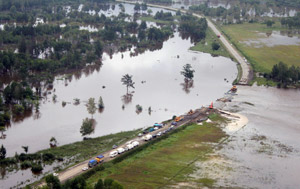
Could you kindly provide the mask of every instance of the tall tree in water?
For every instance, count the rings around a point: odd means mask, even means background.
[[[132,75],[126,74],[121,78],[121,80],[122,84],[126,86],[127,88],[127,95],[128,93],[128,89],[129,87],[136,88],[134,86],[135,82],[133,82],[132,77]]]

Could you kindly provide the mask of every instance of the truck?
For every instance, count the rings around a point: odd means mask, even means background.
[[[98,163],[102,163],[104,160],[104,156],[102,155],[100,155],[95,158],[95,159],[97,162]]]
[[[175,122],[178,122],[184,119],[183,118],[181,115],[180,117],[176,117],[175,120]]]
[[[88,164],[89,167],[93,167],[93,166],[97,165],[97,161],[95,160],[90,160]]]
[[[148,134],[149,135],[144,136],[144,140],[147,141],[152,139],[152,135]]]
[[[163,126],[163,124],[154,123],[156,124],[152,125],[155,127],[162,128]]]

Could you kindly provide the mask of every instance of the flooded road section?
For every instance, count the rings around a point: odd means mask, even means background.
[[[192,52],[187,50],[192,46],[189,40],[182,40],[177,32],[174,37],[165,42],[161,50],[145,53],[134,57],[130,57],[130,52],[123,53],[123,59],[121,53],[115,54],[111,60],[109,56],[104,55],[103,66],[99,69],[86,72],[78,73],[66,80],[58,80],[62,77],[57,77],[54,83],[54,87],[47,99],[42,100],[39,114],[33,113],[33,115],[21,121],[13,122],[6,132],[6,139],[0,141],[7,150],[7,156],[13,156],[16,152],[20,153],[24,150],[20,146],[29,146],[29,153],[35,152],[42,149],[49,148],[49,141],[51,137],[55,137],[60,145],[62,145],[82,140],[80,132],[80,127],[84,118],[92,116],[88,114],[85,104],[90,97],[94,97],[97,102],[101,95],[105,106],[103,113],[97,112],[93,116],[97,123],[95,131],[90,137],[96,137],[112,133],[148,126],[161,121],[169,119],[174,115],[182,114],[192,109],[198,108],[203,105],[207,105],[212,101],[223,96],[224,92],[230,88],[233,81],[236,78],[237,72],[236,64],[229,59],[222,57],[213,57],[209,54]],[[185,88],[184,84],[184,79],[181,73],[183,65],[190,63],[195,71],[193,87],[189,88]],[[125,102],[122,98],[126,93],[126,86],[122,85],[121,77],[126,74],[133,75],[133,80],[135,83],[135,89],[129,89],[132,93],[132,98],[131,102]],[[140,104],[144,109],[140,114],[136,113],[136,105]],[[80,99],[80,105],[74,105],[73,103],[75,98]],[[57,95],[57,101],[55,104],[52,100],[53,94]],[[65,107],[61,106],[63,101],[68,102]],[[152,110],[151,114],[147,113],[150,106]],[[228,78],[228,82],[224,82],[224,78]]]
[[[272,88],[256,87],[239,87],[238,91],[232,102],[229,102],[223,109],[231,111],[238,111],[238,113],[246,116],[249,120],[247,126],[232,134],[226,144],[223,144],[223,148],[212,155],[210,161],[204,164],[196,164],[200,168],[194,175],[195,177],[204,176],[215,179],[218,185],[223,187],[260,188],[298,188],[300,184],[299,176],[300,164],[300,145],[299,141],[300,135],[300,90],[287,90]]]

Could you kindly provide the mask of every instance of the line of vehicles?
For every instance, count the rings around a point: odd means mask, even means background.
[[[97,166],[96,165],[104,162],[104,156],[102,155],[97,156],[95,159],[89,161],[88,166],[88,167],[92,168],[91,167]]]
[[[168,132],[173,129],[173,127],[177,125],[177,122],[182,121],[184,117],[180,116],[182,117],[176,117],[174,121],[174,122],[171,123],[171,128],[170,126],[167,130],[161,131],[155,134],[152,135],[148,133],[150,133],[159,129],[165,126],[165,124],[160,123],[156,123],[151,127],[143,131],[143,133],[141,133],[137,136],[141,137],[143,136],[142,140],[147,141],[160,136],[167,132]],[[109,157],[112,158],[116,157],[116,156],[134,148],[138,146],[139,146],[140,143],[137,141],[131,140],[126,143],[124,147],[122,147],[116,148],[119,146],[115,145],[113,147],[114,150],[110,152]],[[94,159],[90,160],[88,163],[88,167],[85,167],[81,169],[84,171],[95,166],[104,162],[104,155],[99,155]]]
[[[112,158],[118,155],[119,154],[121,154],[138,146],[139,146],[139,142],[137,141],[128,141],[125,145],[124,149],[123,147],[121,147],[113,151],[111,151],[109,156],[111,157],[109,158]]]

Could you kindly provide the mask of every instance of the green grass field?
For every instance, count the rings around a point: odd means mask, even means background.
[[[188,176],[195,170],[194,161],[205,161],[208,157],[208,153],[212,152],[214,144],[218,144],[219,140],[227,135],[218,127],[216,123],[206,123],[202,126],[193,124],[178,132],[171,135],[167,138],[160,141],[131,156],[119,163],[110,165],[103,171],[98,172],[87,180],[88,188],[92,188],[99,178],[105,178],[109,177],[114,179],[121,183],[126,188],[155,188],[173,186],[177,185],[179,183],[188,183],[197,187],[212,186],[214,182],[214,180],[210,178],[201,178],[195,179]],[[213,115],[210,119],[217,121],[225,121],[217,115]]]
[[[197,43],[196,45],[190,48],[190,50],[203,52],[205,53],[209,53],[213,55],[222,56],[231,58],[230,54],[228,52],[224,47],[217,37],[210,28],[208,28],[206,33],[206,37],[205,40],[202,41]],[[215,52],[212,48],[212,43],[215,41],[216,41],[222,46],[217,50]]]
[[[281,28],[280,23],[276,22],[276,23],[273,27],[269,28],[264,24],[256,23],[250,23],[227,25],[221,27],[223,31],[230,38],[231,42],[235,44],[240,51],[246,56],[253,66],[256,72],[264,72],[268,73],[271,72],[273,66],[281,61],[289,65],[300,66],[300,45],[280,45],[269,47],[265,45],[259,48],[247,45],[241,42],[250,40],[254,40],[265,37],[258,34],[261,33],[265,33],[270,32],[275,30],[278,31],[286,30],[286,28]]]

